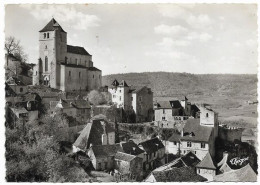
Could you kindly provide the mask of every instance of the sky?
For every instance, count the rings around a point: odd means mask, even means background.
[[[7,5],[5,9],[5,31],[6,37],[13,36],[20,40],[25,51],[29,56],[28,63],[36,63],[39,56],[38,48],[39,44],[38,39],[40,30],[54,17],[57,21],[67,33],[67,45],[83,46],[93,57],[94,66],[102,70],[103,75],[119,73],[164,71],[169,72],[182,72],[200,74],[224,73],[241,74],[257,74],[257,6],[253,4],[145,4],[128,4],[106,5],[102,4],[52,5],[21,5]]]

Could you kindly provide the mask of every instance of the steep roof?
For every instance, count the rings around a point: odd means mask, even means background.
[[[119,86],[128,87],[129,87],[125,81],[126,80],[122,80],[120,84],[119,85]]]
[[[215,170],[216,168],[213,162],[211,155],[208,153],[206,155],[202,160],[196,167],[200,168],[213,169]]]
[[[39,32],[53,31],[58,27],[61,31],[66,33],[59,24],[53,17],[48,24],[41,30]]]
[[[91,147],[92,150],[96,158],[97,157],[102,157],[115,156],[118,151],[122,151],[121,150],[120,144],[116,144],[112,145],[95,145]]]
[[[213,127],[201,126],[200,123],[200,119],[190,119],[192,118],[188,119],[186,124],[185,125],[183,131],[185,136],[181,137],[181,140],[190,141],[204,142],[208,142],[210,138],[212,132],[214,128]]]
[[[129,162],[136,158],[136,156],[125,153],[119,152],[117,152],[115,156],[115,160],[116,159]]]
[[[138,147],[138,145],[132,141],[128,141],[130,142],[122,143],[121,145],[124,152],[128,154],[134,155],[138,155],[142,153],[144,153],[144,151]]]
[[[119,82],[115,79],[112,83],[111,85],[114,86],[118,86],[119,84]]]
[[[232,170],[228,172],[218,175],[215,176],[214,179],[215,182],[256,182],[257,180],[257,176],[256,174],[249,164],[247,164],[247,165],[237,170]]]
[[[190,152],[185,155],[181,157],[181,159],[185,164],[187,166],[195,167],[197,164],[201,162],[202,161],[198,158],[197,157],[193,152]]]
[[[164,147],[163,143],[156,137],[151,139],[140,143],[138,144],[142,146],[146,153],[153,153]]]
[[[168,141],[172,142],[176,142],[174,141],[178,142],[180,140],[181,136],[179,133],[175,132],[174,132],[170,138],[168,138]]]
[[[170,170],[162,171],[156,171],[152,172],[153,175],[157,182],[203,182],[208,180],[197,174],[196,173],[193,167],[182,167],[180,168],[174,168]]]
[[[84,47],[77,46],[67,45],[67,52],[70,53],[84,55],[92,56],[84,49]]]
[[[87,125],[81,132],[79,136],[76,141],[75,140],[74,146],[78,147],[84,150],[88,148],[89,148],[90,144],[95,145],[102,145],[102,134],[107,133],[115,132],[114,128],[111,127],[107,122],[102,119],[95,119],[97,120],[92,120],[92,122],[87,124]],[[103,125],[104,123],[104,127]],[[105,127],[105,131],[104,129]]]

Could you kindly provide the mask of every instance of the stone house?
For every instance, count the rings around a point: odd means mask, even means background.
[[[93,66],[92,56],[83,48],[84,47],[67,45],[67,34],[59,24],[53,17],[50,22],[42,29],[39,32],[39,58],[38,63],[34,66],[33,75],[33,85],[37,85],[42,84],[49,87],[67,92],[77,90],[87,90],[98,89],[101,85],[102,71]]]
[[[4,66],[5,70],[6,78],[8,78],[12,76],[15,76],[21,73],[22,72],[21,61],[16,57],[12,54],[5,54],[5,61],[6,61]]]
[[[115,168],[119,173],[123,175],[128,174],[129,174],[134,178],[132,179],[141,180],[143,175],[143,170],[142,165],[143,159],[134,155],[129,154],[125,153],[119,151],[119,152],[116,153],[115,158]]]
[[[120,144],[113,144],[111,145],[93,145],[88,149],[87,153],[90,158],[90,159],[95,170],[99,171],[112,170],[114,169],[114,165],[115,157],[116,153],[121,150]]]
[[[114,145],[115,143],[115,129],[108,124],[105,120],[101,119],[93,119],[95,120],[91,120],[91,122],[87,124],[83,130],[81,132],[77,139],[74,143],[73,145],[79,149],[85,151],[92,146],[99,145]]]
[[[147,140],[138,144],[139,148],[143,150],[144,150],[143,167],[144,171],[147,171],[155,169],[155,168],[164,164],[165,164],[165,147],[161,141],[156,137],[149,140]]]
[[[75,117],[77,121],[83,123],[89,122],[91,117],[91,107],[88,101],[87,101],[83,99],[60,99],[60,101],[51,101],[50,104],[52,110],[61,110],[61,111],[69,116],[72,116],[74,119]]]
[[[216,168],[213,161],[211,156],[210,153],[207,153],[206,155],[199,164],[196,165],[196,170],[198,175],[200,175],[205,178],[209,181],[213,181],[214,178],[216,174]]]
[[[165,148],[166,146],[166,151],[167,153],[171,153],[175,155],[178,155],[180,152],[180,141],[181,135],[178,133],[173,133],[173,135],[165,141],[166,145]]]
[[[6,83],[12,90],[16,95],[22,95],[27,93],[28,91],[28,87],[20,80],[16,77],[11,77],[7,79],[6,82]]]
[[[112,87],[109,87],[108,91],[111,95],[112,101],[117,107],[117,108],[121,108],[125,110],[126,111],[133,110],[135,114],[137,122],[152,121],[153,107],[153,93],[150,88],[145,87],[147,86],[133,88],[129,87],[127,83],[123,80],[120,84],[117,80],[114,80],[111,86]]]

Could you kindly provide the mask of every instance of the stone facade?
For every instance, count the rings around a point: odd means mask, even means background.
[[[112,82],[112,87],[109,88],[108,91],[111,95],[112,99],[112,101],[117,107],[118,108],[122,108],[126,111],[133,110],[136,116],[136,122],[152,121],[153,103],[153,93],[150,88],[147,88],[146,86],[135,88],[130,88],[124,80],[120,83],[116,80],[114,80],[113,84]]]
[[[86,90],[98,89],[101,85],[102,72],[98,69],[93,66],[92,57],[83,47],[67,45],[67,34],[62,28],[56,21],[57,20],[52,19],[39,33],[39,59],[37,65],[34,66],[33,79],[33,85],[43,84],[52,88],[59,89],[63,91]]]

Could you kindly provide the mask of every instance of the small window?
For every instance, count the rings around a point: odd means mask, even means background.
[[[162,117],[162,120],[165,120],[165,117]]]
[[[191,142],[187,142],[187,147],[191,147]]]
[[[205,143],[201,143],[201,148],[205,148]]]
[[[208,117],[208,113],[206,113],[206,117]]]
[[[165,109],[163,109],[163,114],[165,114]]]
[[[46,37],[46,33],[44,33],[44,40]]]
[[[177,142],[176,141],[172,142],[175,144],[173,145],[177,145]]]
[[[46,55],[45,60],[45,71],[48,71],[48,57]]]
[[[94,74],[93,77],[94,79]]]
[[[71,76],[71,71],[69,71],[69,76]]]
[[[121,90],[118,91],[121,93]]]
[[[49,38],[49,33],[47,33],[47,38]]]
[[[37,72],[36,70],[36,74],[37,76]]]
[[[121,102],[121,95],[119,98]]]
[[[142,97],[139,97],[139,101],[141,102],[142,101]]]
[[[81,76],[81,72],[79,72],[79,79]]]
[[[23,88],[20,88],[20,92],[23,92]]]
[[[45,49],[47,49],[47,45],[46,44]]]

